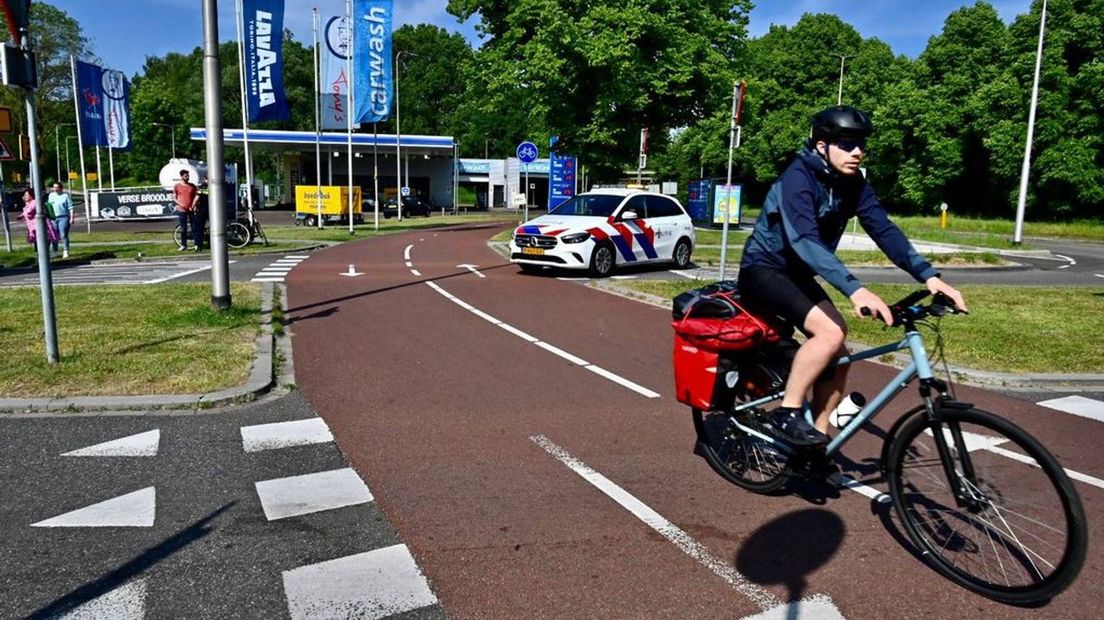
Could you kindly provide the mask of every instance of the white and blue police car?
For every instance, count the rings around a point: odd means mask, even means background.
[[[589,271],[593,277],[607,277],[620,265],[669,262],[681,270],[689,265],[695,242],[695,234],[691,218],[676,199],[659,193],[619,188],[603,188],[580,194],[556,207],[547,214],[524,223],[516,228],[510,243],[510,260],[526,272],[533,272],[548,267]]]

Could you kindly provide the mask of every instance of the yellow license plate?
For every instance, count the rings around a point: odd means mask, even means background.
[[[545,251],[543,248],[525,247],[521,249],[523,254],[536,255],[544,255]]]

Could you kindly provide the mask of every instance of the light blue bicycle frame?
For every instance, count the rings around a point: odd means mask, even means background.
[[[865,423],[872,418],[890,401],[911,382],[917,378],[924,380],[934,377],[921,335],[916,331],[909,331],[901,341],[840,358],[833,366],[839,366],[878,357],[885,354],[907,349],[911,352],[912,361],[903,369],[871,400],[862,408],[851,422],[827,445],[826,452],[830,455],[835,454]],[[789,452],[794,448],[786,443],[742,424],[734,420],[735,425],[745,432]],[[765,404],[782,397],[784,393],[780,391],[756,400],[736,406],[733,411],[740,411]],[[807,402],[804,407],[806,419],[812,424],[812,413]]]

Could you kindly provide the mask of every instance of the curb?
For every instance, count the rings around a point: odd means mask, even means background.
[[[109,411],[165,409],[206,409],[221,405],[251,401],[269,390],[274,384],[274,335],[272,327],[273,295],[273,283],[264,283],[262,287],[261,314],[261,334],[256,338],[255,355],[249,377],[244,384],[221,390],[202,394],[168,395],[100,396],[83,396],[48,398],[0,398],[0,412],[10,413],[80,411]]]
[[[948,367],[956,383],[978,387],[1003,387],[1014,390],[1028,390],[1039,388],[1052,390],[1091,391],[1104,389],[1104,374],[1080,373],[1049,373],[1029,374],[1007,373],[972,369],[950,365]],[[670,308],[670,300],[650,294],[627,289],[611,282],[598,280],[587,285],[605,292],[666,309]],[[869,361],[902,368],[911,360],[908,356],[900,353],[893,353],[890,361],[874,359]],[[848,344],[855,353],[872,348],[858,343],[850,342]]]
[[[169,255],[153,257],[148,259],[124,258],[101,259],[85,262],[77,262],[72,264],[108,265],[138,263],[147,264],[166,264],[175,263],[174,259],[196,257],[196,252],[184,256],[182,252],[180,256]],[[281,254],[293,252],[309,251],[329,247],[329,244],[322,242],[314,242],[310,245],[290,249],[274,250],[265,250],[244,255],[248,257]],[[204,256],[202,253],[197,256]]]

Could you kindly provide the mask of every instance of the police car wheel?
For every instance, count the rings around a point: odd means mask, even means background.
[[[613,271],[615,267],[615,260],[613,248],[608,244],[603,243],[595,247],[591,257],[590,271],[592,276],[597,277],[608,277]]]
[[[691,249],[691,245],[689,241],[685,239],[680,239],[680,241],[676,244],[673,255],[673,259],[676,269],[685,269],[690,265]]]

